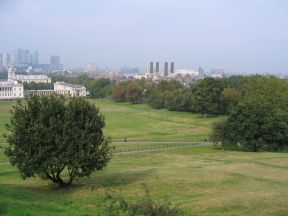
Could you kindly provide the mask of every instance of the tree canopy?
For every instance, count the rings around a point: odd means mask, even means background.
[[[67,98],[57,95],[52,95],[48,96],[31,96],[24,101],[20,101],[13,107],[12,111],[11,122],[7,125],[8,129],[11,133],[8,136],[9,147],[5,149],[5,153],[10,159],[12,165],[16,166],[19,170],[22,178],[33,177],[37,175],[50,180],[62,187],[70,186],[75,178],[80,177],[89,176],[93,171],[100,170],[105,167],[111,156],[109,152],[108,140],[103,136],[104,118],[99,113],[100,110],[83,98]]]
[[[220,80],[221,79],[217,79],[211,78],[210,77],[199,81],[192,86],[192,91],[193,95],[192,98],[192,102],[193,110],[204,114],[216,114],[223,113],[222,104],[221,105],[223,86]]]
[[[227,120],[218,123],[214,126],[214,130],[212,138],[216,141],[222,142],[224,148],[231,148],[239,147],[245,150],[253,151],[266,150],[271,150],[276,151],[287,147],[288,133],[288,85],[286,80],[282,80],[275,77],[254,76],[249,78],[243,89],[244,95],[240,102],[234,106]]]

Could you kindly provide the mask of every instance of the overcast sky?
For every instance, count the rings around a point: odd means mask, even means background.
[[[267,72],[288,74],[288,0],[282,0],[0,0],[0,53],[7,52],[12,53],[15,48],[39,49],[41,62],[47,62],[50,54],[59,54],[64,65],[69,67],[80,66],[93,62],[100,66],[118,67],[124,65],[144,67],[152,60],[167,61],[175,61],[176,68],[194,68],[201,65],[207,72],[212,68],[224,68],[228,71],[235,73],[244,73]]]

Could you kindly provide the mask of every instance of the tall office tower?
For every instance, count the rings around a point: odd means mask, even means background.
[[[199,78],[202,79],[204,78],[204,71],[202,67],[200,67],[196,70],[199,72]]]
[[[58,55],[51,55],[50,58],[50,71],[58,70],[62,70],[63,68],[63,66],[60,62],[60,56]]]
[[[3,67],[3,54],[0,53],[0,68]]]
[[[89,63],[88,66],[88,72],[96,72],[97,68],[96,64],[94,63]]]
[[[150,62],[150,69],[149,67],[150,74],[153,74],[154,70],[153,66],[153,62]]]
[[[10,64],[10,55],[6,53],[4,54],[3,55],[3,65],[4,67],[8,67]]]
[[[160,71],[160,69],[159,62],[156,62],[156,73],[159,73]]]
[[[174,62],[171,62],[170,69],[170,73],[174,73],[175,67],[175,66]]]
[[[37,49],[36,51],[32,52],[31,53],[30,58],[30,62],[34,67],[34,65],[38,65],[39,63],[39,53]]]
[[[29,49],[18,49],[14,50],[14,63],[15,65],[24,64],[30,64],[30,53]]]
[[[168,74],[168,62],[165,62],[164,65],[164,76],[167,76]]]
[[[22,56],[23,55],[22,63],[25,64],[30,64],[31,63],[30,60],[30,53],[29,49],[24,49],[23,52]]]
[[[60,56],[58,55],[51,55],[50,58],[50,65],[60,65]]]
[[[16,65],[21,64],[22,58],[22,49],[15,49],[14,52],[14,64]]]

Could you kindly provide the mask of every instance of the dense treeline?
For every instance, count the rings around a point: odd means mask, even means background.
[[[33,82],[29,83],[24,83],[23,86],[24,84],[24,89],[27,90],[47,90],[45,89],[53,90],[53,84],[51,83],[38,83]]]
[[[271,76],[266,77],[262,76],[253,76],[248,78],[247,78],[243,85],[237,90],[241,92],[239,95],[240,101],[232,106],[231,110],[227,119],[214,125],[214,130],[212,138],[217,142],[221,142],[224,149],[238,149],[250,151],[282,151],[288,149],[287,141],[288,139],[288,85],[287,81]]]
[[[151,81],[141,80],[126,81],[118,83],[114,83],[108,79],[103,78],[97,79],[90,78],[86,75],[81,75],[77,77],[57,76],[53,77],[54,81],[64,81],[69,83],[82,84],[86,86],[90,92],[90,97],[95,98],[111,98],[117,102],[148,103],[152,108],[159,109],[166,108],[172,111],[180,111],[201,113],[205,116],[208,114],[227,114],[233,105],[238,103],[242,96],[242,85],[246,82],[247,78],[239,76],[233,76],[228,78],[222,79],[206,78],[197,82],[189,88],[184,87],[181,83],[175,80],[165,81],[161,81],[157,83]]]
[[[214,125],[212,139],[216,142],[221,142],[224,149],[240,149],[250,151],[259,151],[264,150],[275,151],[288,149],[287,141],[288,139],[288,81],[272,76],[264,76],[256,75],[252,76],[233,76],[222,79],[206,78],[198,81],[188,88],[185,87],[176,80],[155,82],[143,80],[138,80],[122,82],[117,84],[105,79],[94,80],[82,75],[67,82],[82,83],[91,91],[91,97],[109,97],[118,102],[147,103],[153,108],[158,109],[165,108],[172,111],[179,111],[201,113],[204,117],[208,114],[220,115],[228,115],[227,119]]]
[[[181,83],[175,80],[167,81],[160,81],[159,83],[155,83],[143,80],[126,82],[116,85],[113,89],[112,98],[116,101],[123,101],[135,103],[146,102],[153,108],[158,109],[166,108],[172,111],[180,111],[201,113],[205,116],[208,114],[228,114],[231,108],[241,100],[243,92],[242,87],[245,82],[246,78],[238,76],[240,77],[234,77],[222,79],[206,78],[197,82],[189,88],[184,87]]]

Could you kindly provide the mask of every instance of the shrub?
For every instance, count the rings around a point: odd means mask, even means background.
[[[181,214],[179,208],[174,206],[171,202],[166,200],[164,201],[158,201],[153,199],[147,189],[145,196],[141,199],[134,202],[130,202],[124,198],[122,194],[116,193],[107,193],[106,198],[106,204],[105,208],[104,213],[102,211],[101,215],[110,216],[177,216]]]

